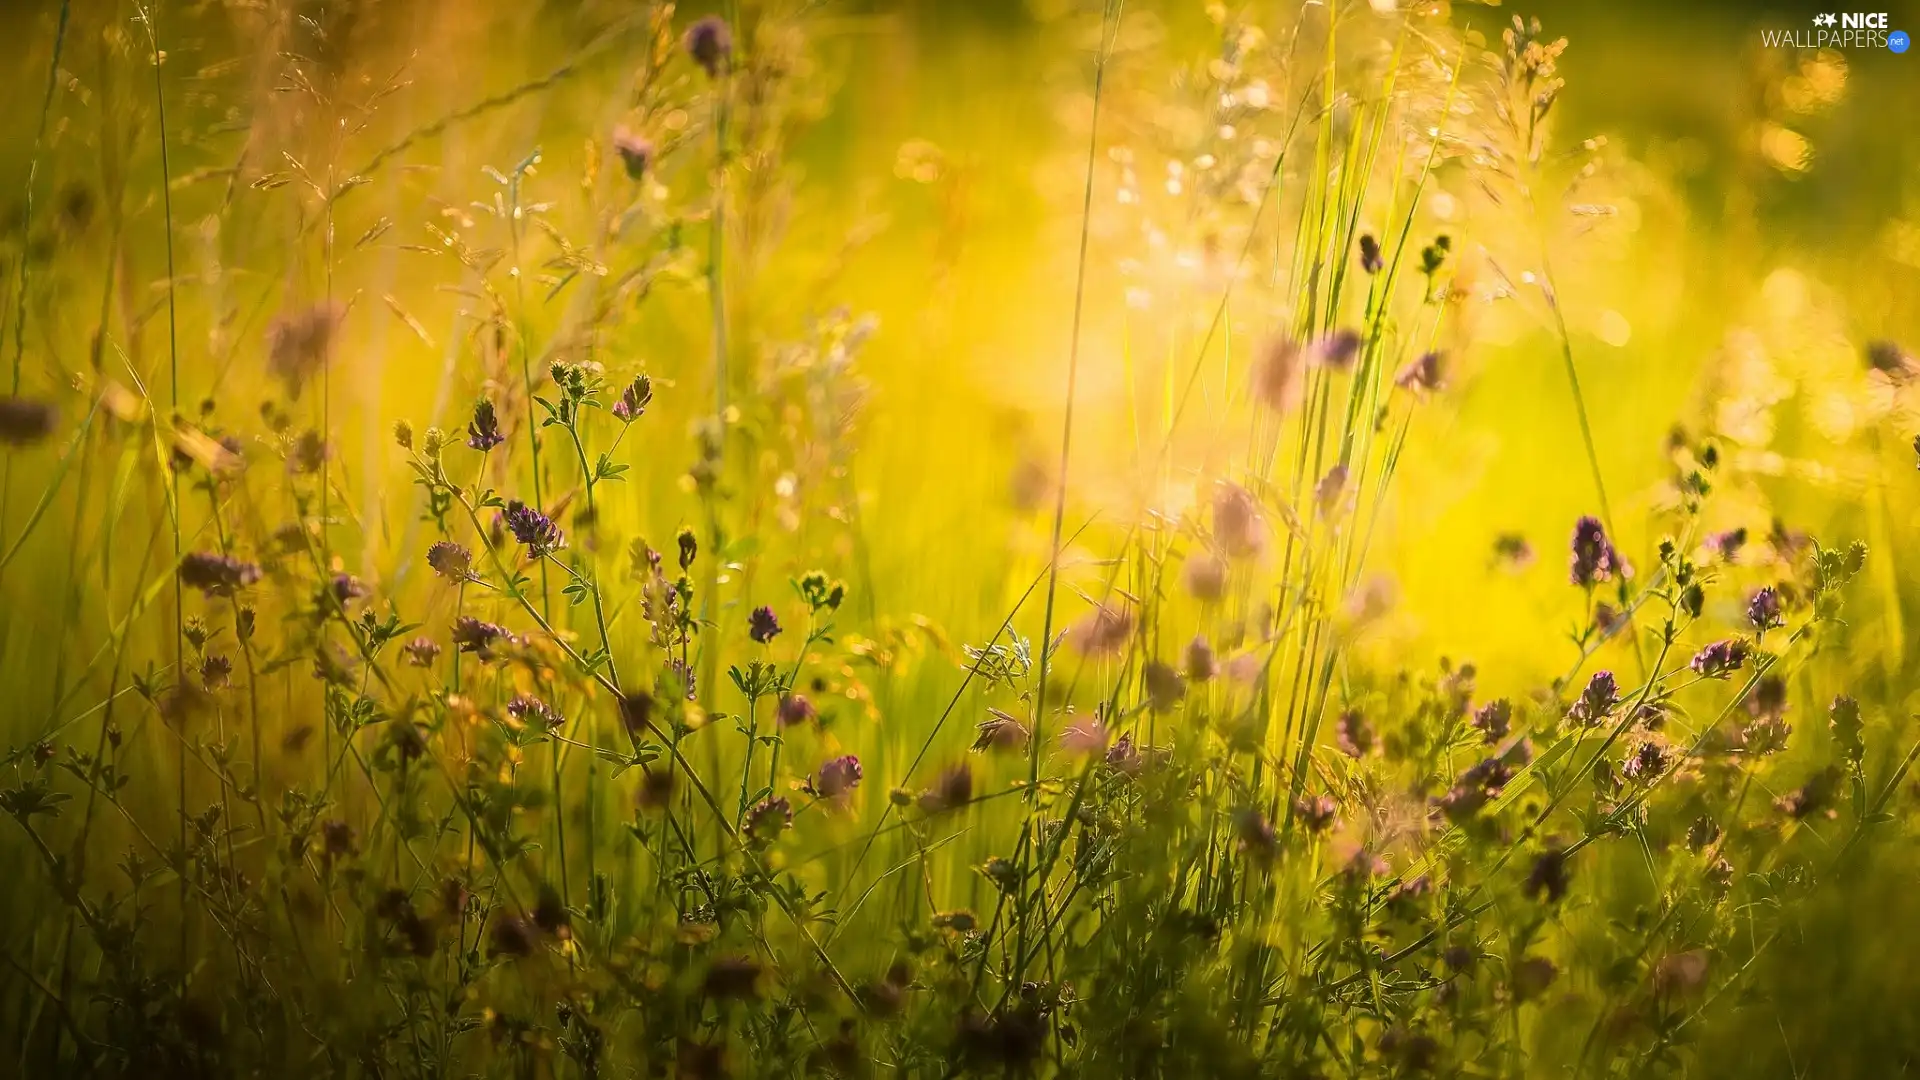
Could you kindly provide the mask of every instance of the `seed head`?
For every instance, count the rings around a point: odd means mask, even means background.
[[[988,708],[989,718],[977,724],[977,736],[971,748],[976,752],[1018,750],[1025,747],[1030,736],[1027,727],[1010,714],[995,708]]]
[[[697,539],[691,528],[683,527],[677,532],[676,541],[678,552],[678,564],[683,571],[689,569],[696,557],[698,548]]]

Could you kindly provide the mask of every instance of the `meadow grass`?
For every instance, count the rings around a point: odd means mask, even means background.
[[[1727,241],[1703,276],[1661,241],[1679,214],[1673,181],[1603,138],[1564,132],[1566,42],[1527,17],[1431,4],[1038,4],[1019,37],[977,39],[950,11],[790,2],[537,8],[336,2],[196,5],[51,4],[18,49],[44,87],[5,249],[13,386],[2,404],[0,851],[15,879],[0,902],[0,1050],[20,1076],[1899,1076],[1920,1052],[1902,923],[1914,913],[1912,601],[1920,363],[1897,342],[1912,326],[1850,313],[1816,273]],[[1741,229],[1775,225],[1756,195],[1816,168],[1807,119],[1844,106],[1847,58],[1819,52],[1766,71]],[[1682,318],[1670,310],[1679,267],[1704,291]],[[1671,362],[1653,373],[1623,357],[1628,340]]]

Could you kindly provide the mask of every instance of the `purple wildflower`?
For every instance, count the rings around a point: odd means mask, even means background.
[[[637,375],[622,393],[620,399],[612,406],[611,413],[623,423],[632,423],[642,415],[652,399],[651,381],[645,374]]]
[[[1611,671],[1600,671],[1593,675],[1579,697],[1567,713],[1567,718],[1584,727],[1591,727],[1601,723],[1619,702],[1619,693],[1617,681]]]
[[[1498,743],[1506,737],[1510,730],[1512,714],[1512,705],[1508,699],[1502,698],[1487,703],[1474,712],[1472,720],[1473,726],[1480,731],[1485,742],[1489,744]]]
[[[440,541],[432,545],[427,551],[427,562],[434,571],[451,582],[462,583],[473,578],[471,552],[465,547],[452,541]]]
[[[263,576],[260,567],[226,555],[195,552],[182,557],[178,572],[183,585],[198,589],[208,596],[231,596],[238,590],[256,582]]]
[[[754,609],[749,616],[749,634],[754,642],[764,645],[770,643],[782,630],[775,613],[771,607],[763,605]]]
[[[781,698],[776,709],[776,721],[781,726],[792,726],[808,722],[816,718],[818,714],[816,708],[806,696],[797,692],[791,692]]]
[[[451,638],[459,652],[476,654],[483,660],[492,660],[496,654],[495,648],[498,644],[511,641],[513,636],[505,627],[483,621],[473,616],[460,616],[453,626]]]
[[[418,636],[402,647],[410,665],[423,668],[430,667],[442,652],[442,647],[428,637]]]
[[[1294,801],[1293,808],[1294,814],[1310,832],[1318,833],[1323,832],[1332,826],[1337,815],[1338,803],[1330,796],[1324,795],[1302,796]]]
[[[1358,356],[1363,340],[1360,333],[1351,329],[1341,329],[1330,334],[1317,343],[1314,350],[1317,361],[1324,366],[1344,371],[1351,367]]]
[[[1555,848],[1536,857],[1522,890],[1530,897],[1544,896],[1547,903],[1558,902],[1566,893],[1570,885],[1567,852]]]
[[[1207,682],[1217,674],[1219,667],[1216,655],[1204,635],[1196,635],[1193,641],[1189,643],[1185,655],[1184,663],[1186,676],[1189,681],[1199,683]]]
[[[539,730],[549,730],[557,727],[564,723],[564,717],[539,698],[522,694],[512,699],[507,706],[508,713],[517,721],[526,726]]]
[[[1665,748],[1656,742],[1650,740],[1639,743],[1623,762],[1621,770],[1623,776],[1628,780],[1650,782],[1663,775],[1669,762],[1669,758]]]
[[[1600,521],[1592,516],[1584,516],[1577,522],[1571,546],[1571,580],[1575,584],[1587,589],[1615,578],[1631,576],[1631,569],[1610,542]]]
[[[707,16],[693,23],[685,35],[685,48],[692,59],[712,78],[717,78],[722,67],[730,60],[732,47],[731,32],[726,22],[718,16]]]
[[[1164,712],[1173,708],[1185,697],[1186,689],[1182,675],[1171,665],[1159,660],[1152,660],[1145,664],[1142,671],[1142,678],[1150,704],[1155,711]]]
[[[644,176],[654,157],[655,149],[651,141],[623,125],[616,127],[612,134],[612,145],[622,160],[623,165],[630,179],[637,181]]]
[[[1707,678],[1723,678],[1743,667],[1750,651],[1747,645],[1742,639],[1727,639],[1710,644],[1699,651],[1693,658],[1690,665],[1695,672]]]
[[[1776,588],[1769,586],[1756,591],[1750,599],[1747,609],[1747,619],[1758,631],[1763,632],[1783,625],[1783,602]]]
[[[527,546],[529,555],[536,558],[560,549],[564,544],[564,538],[556,523],[541,511],[518,500],[511,500],[501,517],[518,542]]]
[[[748,810],[743,822],[743,830],[752,842],[759,844],[770,843],[789,827],[792,821],[792,805],[785,797],[771,797],[761,801]]]
[[[1341,713],[1336,722],[1336,743],[1340,750],[1350,757],[1357,759],[1364,757],[1372,751],[1375,741],[1375,732],[1358,709],[1350,709]]]
[[[1429,393],[1442,389],[1445,385],[1445,355],[1437,351],[1424,352],[1400,371],[1395,381],[1399,388],[1422,393]]]
[[[470,448],[483,452],[488,451],[504,442],[506,438],[501,431],[495,407],[490,400],[482,398],[475,402],[472,419],[468,428],[469,437],[467,444]]]
[[[856,755],[845,755],[827,761],[820,766],[810,786],[811,793],[826,799],[838,798],[848,793],[861,782],[863,775],[861,764]]]
[[[24,445],[39,441],[51,433],[55,424],[56,414],[52,406],[44,402],[15,396],[0,397],[0,442],[12,445]]]

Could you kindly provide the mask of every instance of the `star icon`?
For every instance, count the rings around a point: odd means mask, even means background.
[[[1818,14],[1813,17],[1812,21],[1815,26],[1832,26],[1836,24],[1837,20],[1833,14],[1829,13]]]

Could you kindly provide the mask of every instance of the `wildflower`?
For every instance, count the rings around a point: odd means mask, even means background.
[[[749,636],[755,642],[764,645],[769,643],[782,629],[771,606],[761,606],[754,609],[749,615]]]
[[[1783,603],[1779,593],[1774,587],[1768,586],[1756,591],[1749,600],[1746,614],[1750,623],[1761,633],[1783,625]]]
[[[442,652],[442,647],[428,637],[420,636],[413,639],[402,648],[410,665],[423,668],[430,667]]]
[[[513,636],[505,627],[485,622],[472,616],[459,616],[452,629],[452,640],[459,652],[476,654],[483,660],[491,660],[495,655],[495,646],[503,642],[510,642]]]
[[[1841,775],[1837,768],[1830,766],[1813,775],[1803,786],[1775,800],[1775,807],[1797,820],[1816,814],[1831,814],[1830,806],[1837,792]]]
[[[209,691],[214,691],[227,688],[230,684],[232,665],[230,658],[220,654],[210,654],[203,659],[200,666],[200,675],[204,688]]]
[[[1384,267],[1383,255],[1378,240],[1370,233],[1361,235],[1358,241],[1361,265],[1365,273],[1371,275],[1378,274]]]
[[[1712,534],[1706,539],[1705,547],[1722,562],[1732,563],[1747,540],[1747,531],[1743,527]]]
[[[468,427],[468,446],[483,453],[505,442],[505,437],[500,428],[497,414],[493,402],[481,397],[474,405],[472,419]]]
[[[551,885],[543,884],[540,889],[539,897],[531,917],[533,923],[539,930],[562,940],[571,938],[570,915],[561,896]]]
[[[1639,743],[1623,762],[1621,771],[1623,776],[1630,781],[1651,783],[1663,775],[1669,763],[1668,753],[1659,743],[1650,740]]]
[[[1254,372],[1254,396],[1271,410],[1283,413],[1291,409],[1300,399],[1303,369],[1300,345],[1289,337],[1278,337],[1268,344]]]
[[[767,844],[774,840],[792,824],[792,805],[785,797],[768,797],[750,808],[743,820],[743,830],[749,839],[757,844]]]
[[[191,553],[181,558],[178,573],[183,585],[200,590],[206,596],[231,596],[239,589],[252,585],[262,577],[260,566],[245,562],[231,556],[208,553]]]
[[[652,399],[652,391],[650,379],[645,375],[638,375],[626,388],[611,409],[612,414],[623,423],[629,424],[640,418]]]
[[[330,455],[330,446],[318,432],[309,430],[298,435],[287,449],[286,461],[289,471],[295,475],[309,475],[318,472]]]
[[[1363,341],[1361,334],[1353,329],[1342,329],[1328,335],[1317,343],[1314,350],[1316,360],[1323,366],[1342,371],[1350,369],[1359,354]]]
[[[636,802],[643,809],[657,810],[667,807],[670,803],[677,785],[676,777],[671,769],[655,769],[644,766],[642,782],[636,796]]]
[[[989,718],[977,724],[977,736],[971,748],[975,751],[1002,750],[1015,750],[1025,747],[1030,736],[1028,728],[1011,715],[996,708],[988,708]]]
[[[1373,750],[1375,743],[1375,732],[1358,709],[1350,709],[1341,713],[1336,722],[1336,744],[1342,752],[1355,759],[1363,758]]]
[[[464,546],[451,541],[439,541],[429,547],[427,554],[427,562],[434,571],[452,583],[462,583],[473,578],[471,552]]]
[[[1123,734],[1106,752],[1104,762],[1109,768],[1121,773],[1131,775],[1138,771],[1142,761],[1142,757],[1130,734]]]
[[[951,911],[938,912],[933,915],[931,921],[934,928],[951,930],[959,933],[968,933],[978,928],[978,918],[970,911],[963,908]]]
[[[1423,353],[1404,367],[1396,377],[1395,383],[1399,388],[1422,393],[1432,393],[1445,387],[1445,358],[1443,352],[1429,351]]]
[[[1593,675],[1579,697],[1567,713],[1567,718],[1584,727],[1591,727],[1601,723],[1618,703],[1619,699],[1618,685],[1611,671],[1600,671]]]
[[[1616,577],[1631,577],[1631,569],[1607,538],[1604,527],[1598,519],[1587,515],[1577,522],[1571,546],[1571,580],[1575,584],[1587,589]]]
[[[1532,957],[1520,961],[1513,966],[1511,977],[1511,988],[1515,1000],[1523,1002],[1537,997],[1549,987],[1557,977],[1559,970],[1553,962],[1543,957]]]
[[[27,445],[43,439],[52,432],[56,419],[56,413],[53,407],[45,402],[16,396],[0,396],[0,443],[15,445]]]
[[[1230,557],[1240,558],[1257,554],[1265,544],[1265,528],[1252,494],[1240,486],[1222,481],[1216,486],[1212,505],[1215,540]]]
[[[1523,534],[1516,532],[1504,532],[1496,536],[1494,543],[1494,554],[1496,560],[1512,570],[1519,570],[1531,565],[1535,556],[1532,546]]]
[[[1150,704],[1154,710],[1162,712],[1170,710],[1184,698],[1186,689],[1182,676],[1176,669],[1163,661],[1153,660],[1145,664],[1142,671],[1142,677]]]
[[[1718,838],[1720,831],[1716,822],[1710,817],[1703,814],[1695,819],[1689,826],[1686,836],[1687,847],[1694,853],[1699,853]]]
[[[948,768],[937,776],[932,786],[920,794],[918,802],[922,810],[931,813],[957,809],[969,803],[972,798],[972,775],[970,767],[963,763]]]
[[[989,880],[1001,892],[1009,896],[1017,895],[1021,874],[1016,864],[1009,859],[999,856],[993,856],[978,868],[979,872]]]
[[[1196,599],[1206,602],[1218,601],[1224,594],[1229,567],[1225,560],[1209,552],[1202,551],[1194,554],[1187,559],[1184,568],[1184,579],[1188,592]]]
[[[1203,683],[1209,681],[1218,673],[1219,666],[1214,652],[1204,635],[1197,635],[1186,649],[1184,663],[1186,677],[1190,682]]]
[[[696,557],[698,546],[696,536],[690,527],[681,527],[676,536],[679,567],[684,571],[690,568]]]
[[[1723,678],[1744,666],[1749,654],[1749,648],[1742,639],[1727,639],[1705,646],[1693,658],[1689,666],[1697,673],[1706,678]]]
[[[810,793],[825,799],[837,798],[848,793],[859,784],[863,776],[861,764],[856,755],[843,755],[821,764],[809,786]]]
[[[1338,806],[1332,796],[1320,795],[1318,796],[1302,796],[1293,802],[1293,813],[1311,833],[1323,832],[1330,828],[1336,818]]]
[[[1869,367],[1898,380],[1905,380],[1920,371],[1920,365],[1896,343],[1889,340],[1877,340],[1868,344],[1864,351]]]
[[[539,698],[523,694],[515,697],[507,704],[507,711],[516,720],[522,724],[540,731],[551,730],[564,724],[564,717]]]
[[[345,573],[339,573],[334,575],[329,584],[329,590],[334,600],[343,605],[351,601],[366,597],[371,592],[365,583],[353,575]]]
[[[356,846],[357,832],[344,820],[332,819],[321,824],[324,853],[330,858],[350,854]]]
[[[1863,723],[1858,703],[1852,697],[1840,696],[1834,699],[1829,709],[1830,724],[1835,742],[1849,762],[1857,769],[1864,758]]]
[[[655,150],[653,142],[623,125],[615,127],[612,134],[612,145],[620,157],[630,179],[637,181],[643,178],[654,157]]]
[[[288,397],[297,400],[303,387],[327,362],[334,336],[345,313],[337,303],[323,303],[299,311],[284,313],[275,319],[268,329],[268,365],[270,372],[286,384]]]
[[[717,16],[707,16],[695,22],[688,30],[685,37],[685,48],[691,58],[712,78],[717,78],[722,67],[730,61],[732,46],[731,32],[725,21]]]
[[[1474,712],[1471,723],[1482,735],[1484,741],[1489,744],[1498,743],[1506,737],[1510,730],[1512,714],[1512,705],[1508,699],[1502,698],[1488,703]]]
[[[806,696],[797,692],[791,692],[781,697],[776,710],[776,722],[782,726],[793,726],[814,720],[817,716],[817,709]]]
[[[564,547],[564,539],[558,525],[544,513],[518,500],[513,500],[508,503],[501,519],[518,542],[527,546],[529,557],[538,558]]]
[[[1124,644],[1131,633],[1134,625],[1133,615],[1127,608],[1100,604],[1069,631],[1069,638],[1080,651],[1087,653],[1109,653],[1117,650]]]

